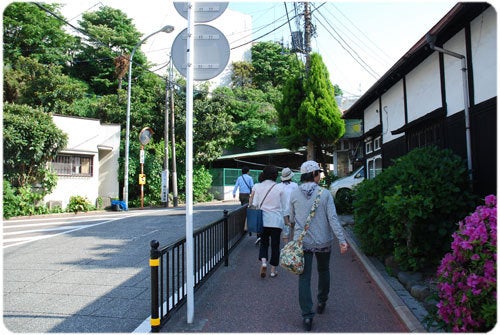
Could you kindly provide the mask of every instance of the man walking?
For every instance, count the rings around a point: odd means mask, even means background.
[[[242,175],[237,178],[233,191],[233,198],[236,198],[236,193],[239,188],[239,198],[241,205],[248,204],[249,200],[250,194],[254,185],[253,178],[249,174],[249,168],[245,166],[242,169]]]

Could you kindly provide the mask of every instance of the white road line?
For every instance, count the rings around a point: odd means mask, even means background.
[[[77,228],[84,228],[90,226],[88,225],[70,225],[72,226],[60,227],[47,228],[41,229],[21,230],[13,232],[11,232],[3,233],[3,236],[8,236],[26,234],[40,232],[44,232],[62,230],[67,230]]]
[[[109,220],[93,224],[82,226],[78,226],[77,228],[71,227],[70,228],[70,229],[60,233],[51,235],[39,236],[31,238],[28,240],[24,240],[18,243],[11,244],[3,246],[3,249],[28,243],[48,238],[50,238],[80,230],[93,227],[112,222],[117,220],[124,219],[130,217],[137,216],[143,214],[141,212],[137,213],[136,213],[123,217],[116,218]],[[6,242],[5,238],[3,241]]]

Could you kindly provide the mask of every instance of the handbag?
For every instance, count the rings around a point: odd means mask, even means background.
[[[304,267],[304,258],[303,243],[303,239],[315,214],[316,210],[319,205],[320,199],[321,194],[323,190],[321,187],[318,191],[315,201],[314,201],[304,227],[304,229],[297,239],[289,242],[283,247],[280,253],[280,265],[284,268],[293,273],[299,275],[303,273]]]
[[[263,212],[260,208],[262,205],[267,196],[271,190],[276,184],[274,184],[267,192],[265,196],[261,202],[259,206],[259,208],[248,207],[247,210],[247,230],[250,232],[261,233],[263,230]]]

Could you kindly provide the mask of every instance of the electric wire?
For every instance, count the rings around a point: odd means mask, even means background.
[[[329,27],[330,26],[331,30],[328,29],[322,21],[317,18],[316,19],[331,37],[335,39],[344,50],[369,74],[375,79],[379,79],[380,75],[369,65],[365,62],[359,54],[353,49],[348,44],[328,22]],[[330,31],[333,30],[337,35],[337,37]],[[318,12],[323,19],[325,17],[319,12]]]
[[[365,53],[369,52],[369,56],[371,57],[381,65],[387,67],[390,65],[392,60],[384,53],[384,55],[380,54],[377,50],[373,49],[369,44],[363,41],[348,27],[331,12],[328,7],[324,7],[326,13],[330,15],[328,18],[325,14],[325,19],[329,24],[333,26],[333,22],[337,23],[344,28],[347,32],[343,31],[340,27],[336,26],[337,30],[341,32],[345,39],[349,41],[349,45],[353,45],[356,46]],[[370,39],[369,41],[373,43]],[[358,30],[360,29],[356,27]]]

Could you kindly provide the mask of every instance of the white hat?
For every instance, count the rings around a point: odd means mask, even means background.
[[[301,166],[300,171],[303,175],[303,173],[308,173],[316,171],[322,171],[319,165],[316,161],[311,160],[304,162]]]
[[[284,168],[281,173],[281,180],[284,181],[292,179],[292,178],[294,174],[290,168]]]

